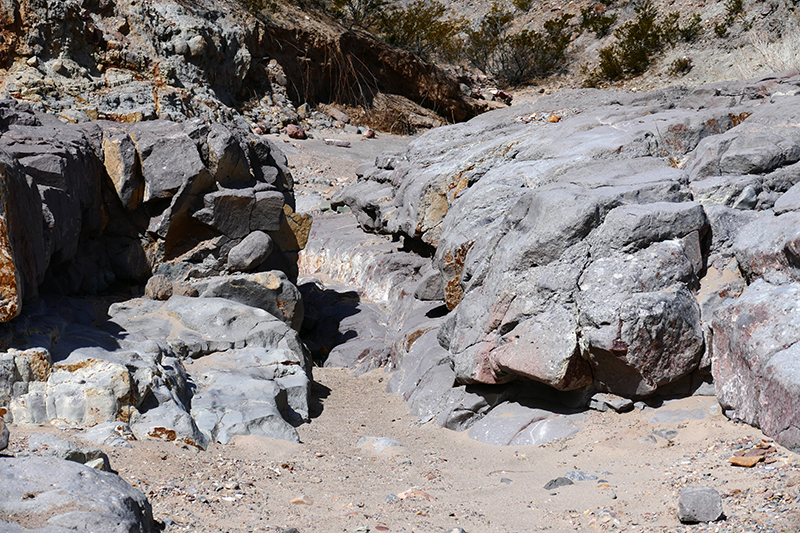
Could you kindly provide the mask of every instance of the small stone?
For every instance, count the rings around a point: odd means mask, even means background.
[[[151,277],[148,281],[145,288],[145,294],[155,300],[168,300],[173,294],[173,287],[172,282],[167,279],[164,275],[158,274]]]
[[[711,487],[688,487],[682,490],[680,494],[678,506],[678,516],[680,521],[684,523],[709,522],[718,520],[723,515],[722,501],[718,492]]]
[[[290,500],[290,503],[297,505],[311,505],[311,501],[307,496],[303,495],[299,496]]]
[[[578,470],[574,470],[566,473],[564,477],[574,482],[577,481],[591,481],[599,479],[597,476]]]
[[[89,460],[84,463],[88,467],[103,471],[110,471],[107,460],[103,457],[99,457],[94,459]]]
[[[662,438],[666,440],[671,440],[678,436],[678,431],[673,429],[669,429],[663,428],[665,429],[661,429],[653,431],[653,434]]]
[[[573,485],[573,481],[566,477],[560,477],[549,481],[544,486],[544,490],[551,490],[562,487],[562,486]]]
[[[375,132],[376,131],[371,128],[367,127],[368,128],[365,128],[362,134],[363,138],[371,139],[375,138],[376,134]]]
[[[560,121],[560,117],[554,114],[555,115],[551,115],[548,120],[551,123],[556,123]]]
[[[286,129],[286,133],[290,138],[295,139],[302,140],[307,138],[306,134],[305,129],[301,126],[294,124],[288,124],[285,129]]]
[[[739,466],[744,467],[751,468],[764,459],[764,456],[742,456],[744,457],[733,456],[728,459],[731,464],[735,466]]]
[[[38,66],[39,62],[39,60],[37,56],[31,56],[26,62],[28,66],[34,67]]]
[[[348,141],[332,139],[324,139],[325,144],[333,146],[340,147],[349,148],[352,144]]]

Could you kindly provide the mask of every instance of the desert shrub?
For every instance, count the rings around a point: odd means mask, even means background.
[[[331,12],[341,20],[345,26],[349,28],[356,27],[367,29],[373,26],[380,18],[384,10],[388,3],[387,0],[333,0],[331,4]]]
[[[686,25],[679,27],[679,32],[681,40],[688,43],[694,42],[702,33],[703,28],[701,16],[696,12],[689,20]]]
[[[476,28],[469,28],[465,30],[467,40],[464,52],[468,61],[484,72],[490,72],[494,61],[493,57],[507,39],[508,30],[513,19],[512,13],[505,10],[499,3],[494,3],[487,14],[481,18]]]
[[[726,12],[726,16],[725,20],[728,26],[732,25],[736,18],[744,14],[743,0],[726,0],[724,5]]]
[[[688,73],[693,67],[693,62],[691,58],[686,56],[682,56],[684,57],[677,58],[672,62],[671,62],[668,70],[670,74],[674,76],[681,75]]]
[[[522,83],[534,78],[548,76],[566,65],[567,51],[573,32],[570,22],[574,15],[566,14],[544,22],[542,31],[525,30],[512,35],[508,31],[514,16],[495,2],[489,13],[479,21],[477,27],[466,29],[467,41],[465,56],[472,65],[510,85]]]
[[[726,0],[724,4],[725,10],[725,17],[721,23],[715,23],[714,28],[715,33],[718,37],[723,38],[727,37],[729,29],[738,19],[744,31],[748,31],[752,28],[753,20],[747,20],[743,4],[743,0]]]
[[[581,16],[580,29],[592,31],[598,39],[604,37],[610,33],[611,28],[617,21],[617,14],[605,14],[601,11],[596,10],[593,6],[581,9]]]
[[[423,58],[429,58],[434,55],[446,60],[454,61],[460,54],[460,46],[455,37],[463,30],[464,22],[460,19],[444,18],[447,11],[445,5],[435,0],[418,0],[404,7],[392,7],[384,12],[379,25],[382,36],[390,44],[410,51]]]
[[[687,26],[683,27],[679,24],[679,14],[675,12],[666,15],[661,22],[657,22],[658,13],[651,0],[647,0],[635,7],[636,18],[625,23],[614,32],[615,43],[600,50],[598,67],[588,81],[595,85],[599,79],[616,80],[643,73],[649,68],[654,56],[662,52],[665,46],[672,44],[683,37],[683,30],[693,25],[694,18],[690,18]]]
[[[512,0],[512,4],[513,4],[515,8],[522,12],[528,12],[532,8],[533,4],[533,0]]]
[[[277,7],[277,4],[275,0],[240,0],[243,5],[248,8],[251,13],[256,14],[260,13],[266,10],[269,11],[275,11]]]

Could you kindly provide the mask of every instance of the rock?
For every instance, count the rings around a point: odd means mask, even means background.
[[[542,445],[574,434],[580,429],[574,422],[580,419],[580,415],[576,417],[561,415],[555,415],[550,411],[525,407],[515,402],[504,402],[490,411],[487,415],[473,425],[469,430],[469,436],[487,444],[504,446],[511,445]]]
[[[0,322],[7,322],[20,314],[24,299],[34,299],[38,293],[38,285],[43,279],[47,261],[44,243],[40,237],[43,233],[42,222],[42,203],[35,184],[26,180],[24,170],[5,152],[0,150],[0,220]]]
[[[255,193],[255,201],[250,219],[250,231],[256,231],[271,232],[280,230],[284,219],[284,210],[285,198],[283,194],[277,191],[260,191]]]
[[[247,272],[256,268],[272,253],[274,246],[273,242],[269,236],[261,231],[253,231],[238,244],[231,249],[228,254],[228,269],[236,271]]]
[[[566,477],[560,477],[549,481],[542,487],[546,490],[553,490],[557,488],[574,484],[572,480]]]
[[[393,439],[386,437],[360,437],[356,445],[357,448],[361,448],[368,446],[372,448],[375,453],[380,453],[388,448],[397,447],[404,447],[401,443]]]
[[[250,189],[223,189],[204,195],[203,200],[205,207],[192,215],[195,219],[213,228],[232,239],[241,239],[250,233],[250,217],[255,201],[254,191]]]
[[[718,520],[723,516],[722,501],[718,492],[712,488],[708,487],[696,486],[698,487],[687,487],[681,491],[678,504],[678,518],[683,523],[710,522]]]
[[[136,124],[130,129],[129,133],[135,144],[141,165],[141,171],[144,182],[143,201],[146,203],[158,199],[171,198],[183,187],[196,180],[210,180],[210,176],[201,158],[195,143],[180,125],[165,121],[148,121]]]
[[[31,452],[44,456],[53,456],[58,458],[83,464],[99,470],[107,471],[111,471],[109,460],[107,455],[100,450],[96,449],[80,449],[74,444],[68,441],[61,439],[49,434],[36,434],[29,438],[28,445]]]
[[[349,141],[345,141],[340,139],[324,139],[325,144],[338,147],[348,148],[352,145]]]
[[[10,435],[9,429],[6,427],[5,423],[1,417],[0,420],[0,451],[5,450],[8,446]]]
[[[264,310],[298,331],[303,320],[303,306],[301,294],[295,285],[291,283],[283,272],[277,271],[270,271],[254,274],[249,274],[226,276],[218,276],[197,282],[193,285],[201,298],[222,298]]]
[[[151,277],[148,281],[145,287],[145,295],[146,295],[155,300],[168,300],[173,294],[173,284],[163,275],[158,274]]]
[[[32,456],[3,459],[3,468],[0,472],[0,512],[7,517],[24,514],[56,531],[71,531],[81,529],[88,531],[105,531],[113,533],[150,533],[156,530],[150,505],[142,492],[132,487],[115,474],[100,471],[81,464],[52,457]],[[0,520],[0,530],[16,532],[17,525]],[[25,497],[33,493],[35,498]]]
[[[280,376],[270,365],[275,365],[275,361],[281,361],[280,355],[261,351],[266,357],[257,361],[259,365],[249,367],[248,372],[232,371],[225,369],[210,369],[197,375],[198,391],[192,400],[192,414],[197,421],[198,428],[205,433],[212,442],[228,443],[232,436],[253,434],[267,437],[299,442],[299,438],[294,428],[284,419],[283,412],[287,413],[286,418],[293,419],[287,411],[289,407],[286,391],[273,379]],[[297,407],[305,412],[296,414],[298,420],[307,417],[307,379],[305,391],[305,405]],[[270,370],[269,374],[264,375],[263,370]]]
[[[297,252],[305,248],[313,221],[312,217],[307,214],[302,214],[294,213],[292,209],[289,205],[283,205],[284,215],[280,228],[276,231],[269,234],[282,251],[287,252]]]
[[[294,124],[288,124],[285,129],[286,129],[286,133],[290,138],[295,139],[301,140],[306,139],[307,136],[304,127]]]
[[[346,124],[350,124],[350,116],[338,109],[332,106],[324,106],[323,108],[324,112],[328,114],[333,120]]]
[[[798,370],[798,349],[797,342],[800,338],[800,324],[796,308],[800,292],[800,284],[773,285],[762,280],[757,280],[746,288],[738,299],[729,300],[716,311],[711,326],[713,334],[712,367],[718,400],[726,416],[759,427],[767,435],[774,438],[785,447],[795,450],[800,449],[800,413],[789,399],[800,391],[800,374]]]
[[[800,220],[800,213],[793,211],[777,216],[761,216],[740,229],[732,245],[732,249],[741,269],[748,281],[760,277],[773,284],[782,284],[800,280],[800,269],[797,262],[800,257],[800,241],[798,241],[797,225]]]
[[[233,133],[229,129],[218,123],[213,123],[209,128],[207,140],[209,161],[208,167],[218,183],[224,187],[230,187],[237,184],[243,184],[252,180],[253,176],[245,154]]]
[[[135,144],[129,135],[123,130],[116,130],[108,128],[103,130],[103,161],[105,169],[113,184],[119,198],[126,210],[131,211],[136,210],[143,200],[144,192],[144,183],[141,173]]]
[[[574,482],[583,481],[591,481],[599,479],[597,476],[578,470],[571,470],[566,473],[563,477],[569,480]]]
[[[618,413],[627,412],[633,410],[634,405],[632,400],[607,393],[598,393],[593,395],[589,404],[589,408],[603,412],[609,409],[611,409]]]

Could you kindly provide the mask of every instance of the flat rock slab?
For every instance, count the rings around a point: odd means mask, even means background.
[[[470,437],[483,443],[500,446],[513,445],[540,445],[573,435],[581,428],[576,424],[582,420],[583,415],[559,415],[547,410],[526,407],[515,402],[505,402],[492,410],[483,418],[477,422],[470,428],[468,433]]]
[[[82,531],[117,533],[148,533],[156,531],[149,502],[141,491],[132,487],[115,474],[99,471],[77,463],[52,457],[29,456],[14,458],[2,458],[0,472],[0,511],[6,521],[0,520],[0,531],[27,531],[31,524],[35,527],[47,526],[44,531],[55,533]]]

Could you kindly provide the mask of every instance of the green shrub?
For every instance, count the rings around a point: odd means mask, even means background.
[[[277,7],[277,4],[275,0],[241,0],[241,3],[246,6],[251,13],[256,14],[263,12],[265,10],[271,11],[275,11]]]
[[[701,16],[696,12],[689,20],[687,24],[679,28],[680,39],[688,43],[694,42],[702,33],[703,29],[702,20]]]
[[[507,37],[508,30],[513,19],[512,13],[504,9],[499,3],[495,2],[488,13],[480,19],[477,28],[469,28],[465,30],[467,42],[464,52],[467,59],[471,64],[486,73],[490,72],[497,51],[503,47]]]
[[[592,31],[598,39],[604,37],[610,33],[610,29],[617,21],[617,14],[605,14],[601,12],[597,12],[592,6],[581,9],[581,16],[580,29]]]
[[[512,4],[521,12],[528,12],[532,8],[533,4],[533,0],[512,0]]]
[[[382,14],[384,9],[388,4],[388,0],[333,0],[331,4],[331,9],[332,13],[342,20],[346,27],[351,28],[355,26],[365,29],[372,27],[378,21]]]
[[[496,2],[488,14],[481,19],[476,28],[468,28],[465,32],[467,36],[465,55],[470,63],[484,72],[492,75],[505,84],[514,85],[551,74],[562,68],[566,64],[568,47],[571,41],[573,31],[570,21],[574,15],[566,14],[544,22],[542,31],[524,30],[512,36],[508,31],[514,16]]]
[[[682,56],[684,57],[677,58],[671,63],[668,70],[671,75],[675,76],[679,75],[683,75],[689,72],[693,67],[693,62],[691,58],[686,56]]]
[[[598,68],[586,83],[596,84],[599,79],[617,80],[643,73],[648,69],[654,56],[662,52],[665,46],[673,44],[688,35],[696,39],[695,17],[690,18],[685,28],[679,25],[679,14],[675,12],[667,14],[659,24],[657,21],[658,13],[651,0],[647,0],[635,7],[636,18],[625,23],[614,32],[615,43],[600,50]]]
[[[460,47],[455,38],[462,30],[464,24],[463,20],[444,18],[447,11],[445,5],[435,0],[417,0],[404,8],[395,6],[386,11],[380,20],[380,28],[383,38],[390,44],[410,51],[423,58],[430,58],[433,54],[445,60],[454,61],[461,53]]]

